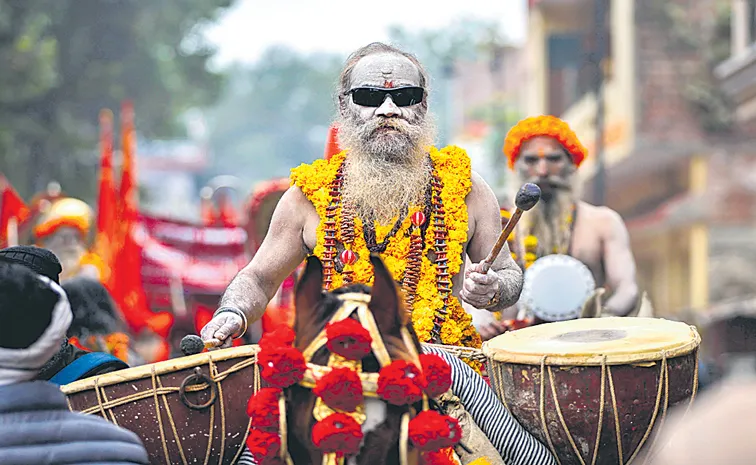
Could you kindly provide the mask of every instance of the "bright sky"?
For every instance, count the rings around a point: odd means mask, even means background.
[[[468,18],[499,22],[505,36],[518,43],[524,41],[526,26],[526,0],[406,0],[402,2],[371,2],[373,6],[353,0],[237,0],[235,7],[227,11],[218,24],[208,29],[206,33],[209,40],[220,47],[216,65],[225,66],[233,62],[251,63],[257,60],[266,48],[272,45],[284,45],[302,52],[333,52],[345,54],[371,42],[387,40],[387,30],[389,26],[398,25],[416,29],[438,29],[462,18]]]

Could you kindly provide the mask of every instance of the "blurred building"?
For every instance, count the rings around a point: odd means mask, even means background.
[[[471,157],[473,170],[479,173],[497,192],[504,190],[508,173],[501,149],[501,143],[506,133],[519,119],[524,109],[525,100],[520,88],[526,76],[525,71],[524,49],[509,45],[489,44],[488,49],[476,60],[461,60],[454,62],[451,74],[451,100],[449,104],[451,119],[450,129],[451,137],[450,143],[464,148]]]
[[[737,46],[732,44],[737,56],[726,61],[734,77],[721,88],[712,71],[730,52],[730,7],[726,0],[530,0],[528,44],[527,114],[554,114],[568,121],[592,154],[581,169],[587,202],[595,201],[592,186],[596,173],[596,123],[597,101],[593,88],[597,68],[605,74],[602,89],[605,112],[603,138],[606,167],[606,204],[623,215],[630,232],[641,286],[649,292],[659,314],[670,316],[685,308],[704,309],[711,302],[756,291],[756,220],[756,136],[743,123],[756,113],[756,47],[745,45],[754,37],[740,31],[753,27],[753,17],[734,19]],[[600,66],[595,66],[596,24],[603,22],[606,52]],[[722,90],[736,97],[740,105],[735,112],[722,95]],[[753,1],[735,0],[737,12],[753,9]],[[595,15],[599,7],[606,15]]]

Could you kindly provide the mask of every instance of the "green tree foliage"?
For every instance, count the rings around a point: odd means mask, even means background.
[[[201,39],[199,28],[208,21],[214,20],[222,8],[228,7],[234,0],[0,0],[0,151],[0,168],[26,197],[42,188],[50,179],[58,179],[68,193],[92,200],[94,194],[98,113],[103,106],[118,110],[122,99],[134,101],[138,131],[148,137],[169,137],[180,135],[182,130],[176,123],[179,114],[189,108],[214,102],[222,84],[221,77],[208,71],[205,64],[215,51]]]
[[[208,175],[233,173],[249,184],[274,177],[288,177],[290,168],[322,156],[328,127],[335,117],[335,84],[345,57],[337,55],[301,55],[286,48],[271,48],[256,64],[245,68],[237,67],[229,71],[228,85],[218,104],[210,113],[211,147],[215,157],[214,171]]]

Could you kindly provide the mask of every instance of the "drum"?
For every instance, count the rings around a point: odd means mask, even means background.
[[[248,399],[260,386],[260,374],[257,362],[258,345],[248,345],[209,352],[127,369],[78,381],[61,387],[67,397],[69,409],[87,414],[99,415],[115,424],[135,432],[142,440],[153,464],[181,464],[194,463],[217,464],[235,464],[242,452],[250,425],[250,419],[245,412]]]
[[[519,302],[542,321],[560,321],[578,318],[585,302],[593,293],[596,287],[595,281],[591,272],[583,263],[576,259],[567,255],[554,254],[545,256],[538,259],[525,271],[523,289]]]
[[[482,349],[488,360],[488,372],[497,395],[524,428],[549,447],[562,465],[611,464],[629,464],[644,446],[654,449],[655,433],[664,422],[669,409],[679,404],[690,405],[696,393],[698,372],[697,356],[700,338],[695,328],[686,324],[661,319],[612,317],[548,323],[506,333],[484,343]]]

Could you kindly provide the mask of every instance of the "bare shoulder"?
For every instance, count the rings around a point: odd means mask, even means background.
[[[496,200],[496,197],[490,185],[475,171],[471,171],[471,189],[468,195],[468,202],[471,200],[478,202],[486,202],[492,199]]]
[[[618,233],[622,234],[626,234],[626,227],[623,219],[617,212],[606,206],[597,206],[581,201],[579,204],[579,215],[588,220],[600,230],[604,235],[608,236],[613,235]]]

